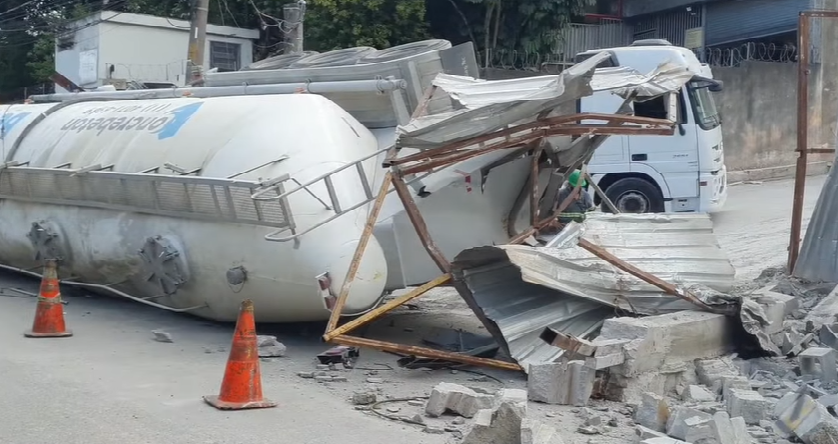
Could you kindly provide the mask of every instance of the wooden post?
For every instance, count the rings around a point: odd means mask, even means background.
[[[612,213],[617,214],[621,213],[603,191],[593,180],[590,174],[586,172],[585,176],[590,184],[594,189],[595,191],[606,205]]]
[[[428,231],[427,226],[406,184],[400,176],[396,173],[392,180],[393,185],[403,204],[407,214],[423,245],[431,257],[443,273],[450,274],[450,264],[441,252],[431,237]]]
[[[362,257],[370,239],[384,201],[388,193],[392,179],[392,175],[389,171],[385,176],[377,197],[369,214],[363,231],[357,247],[354,254],[335,305],[330,316],[326,329],[326,333],[335,329],[339,319],[345,306],[349,291],[358,271]]]

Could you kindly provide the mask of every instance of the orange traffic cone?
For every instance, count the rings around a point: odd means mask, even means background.
[[[262,391],[257,339],[255,328],[253,301],[245,299],[242,303],[233,338],[231,349],[219,395],[204,396],[204,401],[220,410],[233,410],[276,407],[276,403],[263,398]]]
[[[45,266],[39,293],[35,317],[32,329],[23,334],[27,337],[35,338],[54,337],[67,337],[72,336],[72,332],[66,329],[65,325],[62,300],[61,298],[57,273],[57,266],[55,260],[47,260]]]

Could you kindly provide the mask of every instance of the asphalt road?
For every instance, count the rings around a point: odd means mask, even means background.
[[[714,229],[721,246],[728,254],[736,270],[738,279],[751,280],[757,277],[761,271],[768,268],[787,264],[793,195],[793,180],[782,180],[761,183],[736,185],[730,188],[729,196],[723,211],[713,215]],[[822,175],[807,178],[804,198],[803,236],[826,176]]]
[[[75,336],[61,339],[25,339],[21,333],[31,326],[36,300],[9,291],[10,286],[37,293],[38,281],[0,273],[0,343],[0,443],[5,444],[143,444],[239,444],[275,442],[305,444],[445,443],[450,436],[423,433],[420,427],[389,421],[355,410],[347,400],[354,390],[365,388],[366,372],[350,372],[350,381],[343,385],[326,386],[296,377],[297,371],[313,369],[312,357],[326,348],[316,339],[322,326],[287,326],[277,333],[289,349],[289,357],[261,364],[265,395],[281,404],[275,409],[223,412],[203,404],[202,395],[217,394],[228,353],[232,325],[212,323],[112,298],[89,297],[82,293],[67,293],[66,319]],[[726,209],[713,217],[721,246],[728,251],[741,279],[755,278],[762,269],[784,263],[787,251],[792,189],[791,180],[732,187]],[[458,375],[416,371],[385,373],[384,393],[397,396],[424,394],[442,378],[448,382],[471,381],[462,372]],[[811,212],[825,177],[808,178],[806,194],[806,221]],[[175,344],[153,342],[150,331],[161,328],[173,334]],[[503,381],[521,387],[522,380],[504,374]],[[366,361],[371,363],[381,356],[365,351]]]

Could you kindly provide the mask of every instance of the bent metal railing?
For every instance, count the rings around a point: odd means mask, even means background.
[[[283,182],[289,180],[288,175],[266,182],[261,182],[182,175],[170,175],[143,173],[121,173],[102,170],[108,168],[97,165],[80,169],[27,167],[16,164],[0,164],[0,199],[104,209],[200,220],[258,225],[294,231],[295,224],[286,199],[279,196],[275,199],[258,201],[250,198],[257,190],[268,186],[278,194],[284,194]]]
[[[310,187],[322,181],[326,188],[329,198],[330,205],[323,203],[327,210],[332,210],[334,214],[312,225],[301,232],[296,232],[293,228],[283,227],[265,236],[265,240],[277,242],[286,242],[294,240],[336,219],[345,214],[356,210],[368,204],[375,199],[369,179],[363,163],[388,151],[390,147],[378,151],[319,176],[303,184],[295,181],[298,186],[288,191],[281,189],[282,183],[277,183],[264,186],[250,197],[256,202],[270,202],[287,200],[288,196],[304,190],[311,194]],[[360,202],[345,208],[341,203],[333,183],[333,176],[354,166],[360,184],[363,189],[366,198]],[[293,234],[289,236],[279,237],[279,235],[290,230]]]

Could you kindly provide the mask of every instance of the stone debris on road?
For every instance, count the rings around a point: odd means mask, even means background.
[[[261,335],[257,335],[258,353],[260,358],[282,357],[286,356],[287,349],[285,345],[278,341],[275,336]]]
[[[154,330],[152,332],[154,340],[158,342],[165,343],[172,343],[174,342],[170,333],[166,332],[162,330]]]

